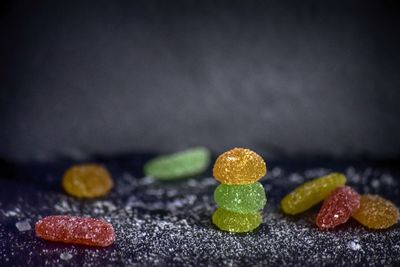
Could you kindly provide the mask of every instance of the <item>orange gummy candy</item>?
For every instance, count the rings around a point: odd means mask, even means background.
[[[256,182],[264,176],[266,175],[266,165],[264,161],[261,156],[254,152],[248,149],[240,148],[234,148],[220,155],[217,159],[214,165],[213,171],[213,175],[217,181],[223,184],[232,185],[240,185],[251,184]]]
[[[65,191],[69,194],[76,197],[87,198],[93,198],[103,196],[109,192],[113,186],[113,182],[111,176],[107,170],[100,165],[96,164],[81,164],[73,166],[66,171],[63,177],[62,184]]]
[[[363,225],[369,228],[374,229],[385,229],[397,223],[399,219],[399,211],[395,205],[391,202],[377,195],[366,194],[361,196],[360,203],[360,208],[351,216]]]

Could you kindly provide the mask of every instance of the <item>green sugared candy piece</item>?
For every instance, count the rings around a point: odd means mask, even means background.
[[[216,189],[214,193],[214,199],[218,205],[218,206],[230,211],[238,213],[255,213],[262,209],[266,203],[266,197],[264,189],[261,183],[257,182],[256,183],[244,185],[232,185],[220,184]]]
[[[144,167],[144,172],[146,176],[151,176],[163,180],[169,180],[183,178],[193,176],[201,173],[205,171],[208,167],[210,163],[210,153],[208,149],[202,147],[198,147],[168,155],[159,156],[146,163]]]
[[[217,208],[215,212],[213,213],[212,218],[212,222],[221,230],[230,232],[239,233],[249,232],[257,228],[261,223],[261,215],[259,212],[247,214],[235,213],[222,208]]]

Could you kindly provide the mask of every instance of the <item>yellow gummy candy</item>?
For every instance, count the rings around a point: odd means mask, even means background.
[[[281,202],[281,207],[283,211],[287,214],[294,215],[302,212],[310,208],[318,203],[324,199],[336,188],[345,184],[346,182],[346,178],[343,174],[337,173],[331,173],[331,174],[306,182],[284,197]]]
[[[213,171],[213,175],[216,180],[223,184],[234,185],[238,185],[251,184],[256,182],[264,176],[265,176],[267,170],[266,165],[264,161],[261,156],[254,152],[248,149],[240,148],[235,148],[220,155],[217,159],[214,165]]]
[[[372,229],[385,229],[390,227],[398,222],[400,215],[399,211],[395,205],[395,204],[379,196],[375,195],[366,194],[361,196],[360,205],[359,209],[352,215],[356,220],[365,226]]]
[[[250,213],[246,214],[229,211],[219,207],[215,211],[212,216],[212,221],[220,230],[237,233],[241,233],[253,231],[255,229],[261,224],[262,218],[260,212]]]
[[[64,174],[62,182],[63,187],[66,192],[71,195],[76,197],[89,198],[93,198],[103,196],[109,192],[113,186],[113,182],[111,176],[107,170],[100,165],[94,164],[81,164],[70,167]]]

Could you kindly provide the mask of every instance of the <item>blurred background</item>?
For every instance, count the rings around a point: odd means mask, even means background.
[[[184,0],[178,1],[17,1],[1,1],[0,35],[0,158],[12,161],[50,161],[60,158],[84,159],[93,155],[113,155],[135,152],[170,152],[198,145],[206,146],[218,153],[235,146],[249,147],[269,158],[328,157],[346,159],[397,159],[400,154],[400,74],[400,4],[396,1],[207,1]]]

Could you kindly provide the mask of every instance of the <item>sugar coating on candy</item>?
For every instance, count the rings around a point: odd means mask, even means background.
[[[390,201],[377,195],[366,194],[361,196],[360,202],[360,206],[352,216],[355,219],[363,225],[369,228],[374,229],[385,229],[390,227],[398,222],[399,218],[399,211],[397,207]]]
[[[146,163],[144,167],[144,171],[145,175],[154,177],[155,178],[163,180],[176,179],[188,177],[200,174],[205,171],[208,167],[210,163],[210,153],[208,149],[201,147],[197,147],[199,148],[194,148],[168,155],[159,156]]]
[[[267,168],[265,163],[261,156],[254,152],[248,149],[240,148],[235,148],[220,155],[217,159],[214,165],[213,170],[213,175],[216,180],[223,184],[234,185],[241,185],[254,183],[266,175]]]
[[[245,185],[230,185],[220,184],[216,189],[214,193],[214,199],[218,205],[218,206],[230,211],[240,213],[255,213],[263,208],[266,203],[266,196],[265,191],[261,183],[257,182],[256,183]]]
[[[48,216],[38,221],[35,226],[36,236],[46,240],[66,243],[105,247],[111,245],[115,239],[115,234],[112,225],[105,221],[93,218],[87,218],[71,216],[55,215],[57,216]]]
[[[300,213],[310,208],[318,203],[324,199],[335,189],[340,186],[344,185],[346,181],[346,177],[342,174],[338,173],[331,173],[331,174],[309,181],[296,188],[296,189],[284,197],[281,202],[281,207],[284,213],[288,214],[293,215]]]
[[[212,222],[220,229],[224,231],[239,233],[249,232],[257,228],[261,223],[261,216],[260,212],[248,214],[244,214],[232,212],[222,208],[217,208],[215,212],[213,213],[212,218]]]
[[[105,168],[100,165],[96,164],[81,164],[70,167],[65,173],[63,177],[62,184],[65,191],[69,194],[76,197],[85,198],[93,198],[103,196],[107,194],[111,190],[113,186],[113,181],[110,174]]]
[[[324,229],[333,228],[338,225],[345,223],[351,216],[360,206],[360,195],[355,191],[351,188],[347,186],[337,187],[325,200],[317,216],[316,220],[316,224],[320,229]]]

